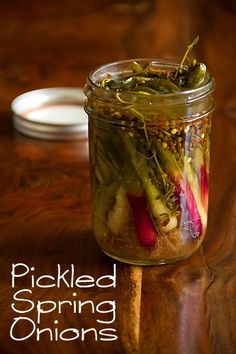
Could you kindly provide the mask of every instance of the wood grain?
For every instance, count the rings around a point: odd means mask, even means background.
[[[132,354],[231,354],[236,352],[236,193],[236,73],[234,69],[236,60],[235,38],[236,22],[236,10],[234,1],[146,0],[118,1],[94,0],[90,1],[74,0],[50,1],[11,0],[0,3],[0,48],[0,220],[0,307],[1,311],[0,332],[0,354],[65,354]],[[199,32],[200,41],[194,52],[198,59],[207,63],[216,80],[217,86],[215,94],[216,110],[213,118],[209,219],[208,231],[202,248],[189,259],[171,265],[143,268],[117,264],[117,288],[77,290],[80,300],[91,300],[97,303],[107,300],[115,300],[117,308],[115,326],[119,340],[111,342],[95,341],[91,335],[86,341],[52,342],[44,335],[39,343],[32,339],[22,342],[15,342],[9,338],[9,331],[14,315],[11,306],[14,291],[11,287],[11,263],[23,262],[35,267],[37,275],[55,273],[56,264],[60,263],[65,269],[73,263],[79,274],[89,274],[96,278],[112,272],[113,261],[101,253],[96,243],[91,229],[90,210],[90,191],[87,142],[83,141],[68,143],[56,143],[31,139],[17,133],[12,129],[10,103],[20,93],[37,88],[56,86],[83,86],[88,72],[93,68],[106,62],[133,57],[157,57],[180,58],[186,46]],[[101,328],[89,311],[83,316],[74,316],[68,308],[60,317],[58,327]],[[32,295],[32,301],[55,300],[71,300],[73,291],[64,286],[60,289],[35,289]],[[44,317],[43,326],[50,326],[56,318],[52,313]],[[26,279],[18,287],[27,285]]]

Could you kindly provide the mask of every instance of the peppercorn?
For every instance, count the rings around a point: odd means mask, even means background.
[[[177,143],[177,147],[180,148],[182,147],[182,145],[179,141],[179,143]]]

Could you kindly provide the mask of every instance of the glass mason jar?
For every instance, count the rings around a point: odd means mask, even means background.
[[[137,92],[118,92],[106,89],[97,85],[107,74],[114,78],[123,73],[128,73],[132,59],[105,65],[92,71],[88,77],[85,92],[87,98],[85,109],[89,117],[89,135],[90,169],[92,185],[92,213],[93,227],[97,242],[105,253],[113,258],[130,264],[149,265],[171,263],[189,256],[199,248],[206,233],[208,204],[208,185],[211,117],[214,106],[212,95],[215,83],[208,72],[208,81],[203,86],[192,90],[170,93],[141,95]],[[177,69],[178,65],[161,60],[157,61],[141,59],[135,61],[142,64],[149,62],[154,66],[163,70]]]

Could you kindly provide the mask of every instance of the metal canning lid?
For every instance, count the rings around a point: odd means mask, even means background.
[[[27,92],[15,98],[12,103],[11,107],[13,114],[13,124],[15,129],[25,135],[35,138],[50,140],[66,140],[87,139],[88,130],[87,115],[84,110],[83,105],[85,98],[85,96],[80,88],[59,87],[57,88],[45,88]]]

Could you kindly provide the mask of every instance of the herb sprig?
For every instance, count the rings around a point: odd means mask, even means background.
[[[135,61],[130,65],[129,71],[124,74],[113,77],[109,74],[97,85],[108,90],[119,92],[132,92],[144,95],[163,94],[173,93],[199,87],[207,81],[208,77],[206,66],[202,63],[198,63],[195,59],[191,61],[188,58],[189,54],[192,50],[199,40],[199,36],[197,36],[190,45],[189,44],[180,63],[175,70],[166,70],[156,67],[155,63],[151,62],[145,63],[143,65]]]

